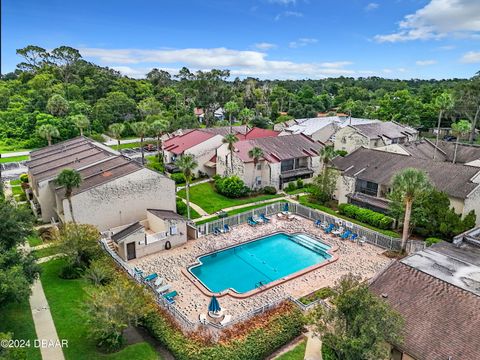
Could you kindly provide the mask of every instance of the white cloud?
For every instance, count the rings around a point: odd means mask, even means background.
[[[416,65],[421,66],[426,66],[435,64],[438,62],[435,60],[418,60],[417,62],[416,60]]]
[[[277,47],[277,45],[272,43],[265,42],[262,42],[254,44],[254,47],[260,50],[267,50],[272,49]]]
[[[380,4],[372,2],[368,4],[364,7],[365,11],[371,11],[376,9],[380,6],[378,5]]]
[[[397,32],[385,35],[376,35],[375,40],[379,42],[397,42],[415,40],[420,40],[439,39],[450,35],[461,36],[472,36],[476,33],[480,32],[480,1],[476,0],[431,0],[428,4],[414,13],[406,16],[399,24],[399,28]]]
[[[183,66],[189,67],[192,71],[216,68],[230,69],[232,76],[253,76],[265,78],[321,78],[327,76],[337,76],[344,75],[353,76],[357,75],[355,70],[348,68],[353,62],[348,61],[326,62],[296,62],[285,60],[269,60],[265,52],[245,50],[238,50],[223,48],[213,48],[205,49],[201,48],[153,50],[143,49],[118,49],[84,48],[79,51],[86,58],[98,61],[115,69],[126,75],[134,77],[140,77],[154,67],[174,72]]]
[[[289,45],[290,48],[297,48],[306,46],[310,44],[313,44],[318,42],[318,39],[312,38],[299,38],[298,40],[290,42]]]
[[[465,53],[462,57],[460,61],[463,63],[480,63],[480,52],[472,51]]]
[[[275,16],[274,20],[277,21],[278,21],[283,18],[290,17],[294,17],[298,18],[303,17],[303,13],[295,11],[285,11]]]
[[[436,49],[443,51],[448,51],[452,50],[456,48],[454,45],[443,45],[445,46],[441,46]]]

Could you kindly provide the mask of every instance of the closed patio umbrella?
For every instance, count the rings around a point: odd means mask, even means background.
[[[289,212],[289,207],[288,203],[285,203],[284,208],[283,212],[284,211],[285,212]]]
[[[213,295],[209,304],[208,311],[212,313],[217,313],[221,311],[221,308],[219,303],[216,297],[214,296]]]

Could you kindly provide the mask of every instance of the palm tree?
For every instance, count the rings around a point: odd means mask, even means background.
[[[186,192],[187,210],[187,219],[190,219],[190,197],[189,193],[190,187],[190,182],[192,178],[194,169],[199,165],[192,154],[186,154],[176,161],[176,164],[184,175],[186,184],[185,188]]]
[[[82,182],[81,174],[77,171],[72,169],[63,169],[60,173],[55,180],[56,184],[65,188],[65,196],[69,203],[69,208],[73,223],[76,223],[74,216],[72,203],[71,199],[72,193],[74,188],[79,188]]]
[[[447,92],[444,92],[438,96],[435,100],[435,107],[439,110],[438,117],[437,130],[435,146],[433,157],[434,160],[436,157],[437,149],[439,140],[441,123],[442,118],[444,114],[452,109],[454,105],[454,100],[452,94]]]
[[[241,124],[246,124],[250,122],[253,119],[254,115],[253,111],[247,108],[243,108],[239,113],[238,116],[239,120],[243,123]]]
[[[155,135],[157,138],[157,152],[158,160],[162,159],[163,161],[163,155],[162,142],[161,138],[167,131],[170,126],[170,122],[166,119],[164,118],[163,118],[153,121],[150,126],[152,131]]]
[[[261,148],[257,147],[253,147],[253,148],[249,150],[248,155],[251,159],[253,159],[254,168],[253,175],[253,186],[257,185],[255,183],[256,167],[261,157],[262,158],[264,155],[263,151]]]
[[[121,147],[120,149],[121,142],[121,138],[122,134],[125,130],[125,125],[121,123],[114,123],[109,126],[109,132],[112,137],[117,140],[118,144],[118,149],[120,152],[121,154]]]
[[[150,129],[150,125],[146,122],[140,121],[141,122],[136,122],[131,124],[131,128],[132,130],[136,135],[136,136],[140,137],[141,154],[142,160],[142,166],[144,163],[144,150],[143,145],[145,136],[149,133]]]
[[[60,136],[59,131],[54,125],[49,124],[45,124],[40,126],[37,130],[39,136],[47,140],[49,146],[53,145],[52,144],[52,138],[54,137],[58,137]]]
[[[460,137],[470,132],[472,127],[470,122],[466,120],[461,120],[451,125],[452,131],[455,134],[456,138],[453,161],[451,162],[455,164],[457,155],[457,151]]]
[[[90,122],[87,116],[83,114],[79,114],[71,116],[71,120],[74,124],[79,130],[80,132],[80,136],[83,136],[83,132],[90,124]]]
[[[224,107],[225,111],[227,112],[229,116],[230,132],[231,134],[232,132],[232,115],[233,115],[237,112],[239,108],[237,103],[234,101],[230,101],[226,103]]]
[[[323,160],[324,165],[325,169],[330,163],[333,158],[337,155],[335,150],[333,146],[326,146],[321,150],[320,154]]]
[[[225,136],[222,141],[224,142],[222,143],[228,144],[228,149],[230,152],[231,173],[232,175],[234,170],[233,165],[233,153],[235,149],[235,143],[239,140],[235,134],[231,133],[226,135]]]
[[[406,245],[409,234],[410,222],[413,203],[421,197],[428,193],[432,186],[426,173],[422,170],[411,168],[406,168],[395,175],[392,181],[392,193],[389,195],[394,199],[400,201],[404,204],[405,210],[403,225],[403,230],[401,242],[401,249],[403,253],[406,249]]]

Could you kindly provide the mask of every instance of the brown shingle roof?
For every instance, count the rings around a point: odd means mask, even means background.
[[[70,139],[54,144],[51,146],[46,147],[30,152],[30,157],[32,160],[47,155],[61,151],[65,150],[66,148],[73,147],[79,144],[83,144],[89,142],[89,139],[85,137],[80,136]]]
[[[426,139],[419,140],[402,144],[400,146],[412,156],[416,158],[424,159],[429,160],[433,160],[433,156],[435,151],[435,145],[430,140]],[[437,149],[435,160],[438,161],[448,161],[447,156],[442,149]]]
[[[175,212],[167,210],[153,209],[148,209],[146,210],[159,218],[164,219],[168,219],[187,220],[182,216],[180,215]]]
[[[202,131],[213,134],[217,135],[221,135],[224,136],[230,133],[230,128],[229,126],[225,126],[223,127],[219,127],[205,128],[199,129]],[[247,125],[241,125],[237,126],[232,126],[232,129],[233,133],[240,134],[244,135],[250,130]]]
[[[371,123],[354,125],[349,125],[371,139],[376,139],[384,136],[391,139],[396,138],[402,138],[417,133],[417,131],[411,128],[393,122],[387,121],[389,122],[375,122]]]
[[[480,160],[480,146],[476,145],[464,144],[459,144],[458,146],[457,153],[456,162],[461,163],[467,163],[476,160]],[[454,155],[455,143],[453,142],[440,141],[438,145],[441,150],[447,154],[448,160],[452,161]]]
[[[356,176],[361,179],[385,185],[389,184],[393,176],[398,172],[406,168],[413,168],[425,170],[435,187],[453,197],[465,199],[469,193],[480,185],[472,182],[471,179],[480,172],[480,168],[469,166],[416,158],[409,156],[372,149],[367,149],[362,147],[344,157],[336,157],[332,162],[334,167],[342,171],[344,175],[352,177]]]
[[[117,243],[121,240],[130,235],[141,229],[145,228],[138,221],[136,222],[131,224],[126,227],[120,231],[112,235],[111,238],[115,243]]]
[[[387,294],[387,300],[405,319],[405,331],[403,344],[399,345],[400,349],[419,360],[437,360],[441,359],[466,360],[480,359],[480,347],[478,342],[480,338],[480,297],[399,262],[395,262],[374,279],[370,286],[371,290],[378,295]]]

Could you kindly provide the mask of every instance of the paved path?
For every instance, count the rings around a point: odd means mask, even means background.
[[[40,341],[44,340],[51,341],[58,344],[60,343],[49,307],[40,279],[36,279],[32,287],[32,293],[30,297],[30,304],[37,337]],[[65,360],[61,346],[42,346],[40,349],[43,360]]]
[[[320,338],[311,331],[310,331],[306,334],[307,336],[307,341],[305,353],[304,360],[322,360],[322,343]]]
[[[30,151],[16,151],[18,152],[14,152],[2,153],[1,156],[3,158],[13,157],[20,156],[26,156],[30,154]]]
[[[191,183],[190,186],[191,187],[204,183],[210,182],[213,181],[212,179],[208,178],[203,180]],[[177,192],[184,189],[185,187],[183,184],[182,186],[178,186],[176,189]]]
[[[209,214],[199,206],[194,203],[193,204],[190,200],[190,207],[196,211],[199,214],[203,217],[204,216],[209,216]],[[187,203],[186,199],[181,198],[179,197],[185,204]]]
[[[118,145],[118,140],[112,138],[104,134],[103,135],[106,140],[104,143],[105,145],[110,146],[114,145]],[[120,140],[120,144],[126,144],[139,142],[142,140],[139,138],[135,138],[131,139],[126,139]],[[148,137],[143,140],[146,141],[155,140],[155,138],[152,138]]]

